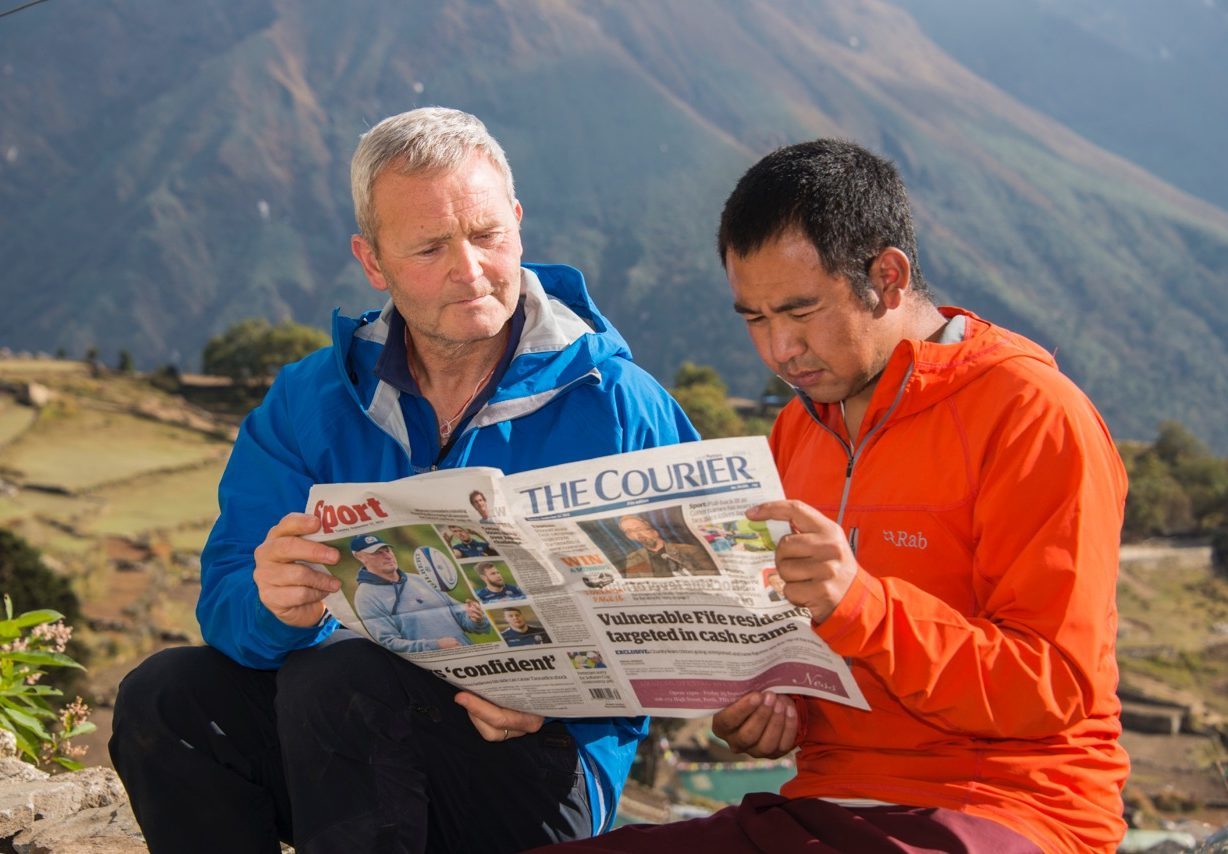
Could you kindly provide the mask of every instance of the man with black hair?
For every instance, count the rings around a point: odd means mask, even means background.
[[[762,360],[797,391],[774,425],[771,441],[787,499],[748,509],[747,518],[791,523],[775,552],[785,598],[811,613],[813,630],[847,660],[872,710],[867,712],[820,700],[753,691],[714,716],[713,730],[735,750],[759,757],[780,757],[797,748],[797,775],[778,795],[757,794],[706,819],[652,828],[633,826],[563,850],[659,852],[706,848],[723,851],[873,851],[1114,852],[1124,832],[1121,795],[1129,764],[1121,745],[1115,652],[1115,585],[1126,478],[1110,435],[1092,405],[1038,345],[961,309],[934,305],[920,271],[907,194],[893,164],[852,143],[823,139],[774,151],[744,175],[725,205],[717,241],[738,311]]]

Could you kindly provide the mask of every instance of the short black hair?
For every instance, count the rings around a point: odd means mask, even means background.
[[[912,290],[921,295],[928,290],[921,273],[907,191],[893,163],[854,143],[837,139],[820,139],[777,149],[750,168],[739,181],[723,208],[718,234],[718,250],[723,265],[730,252],[742,257],[751,254],[794,228],[804,234],[814,246],[828,275],[847,277],[856,294],[867,300],[870,292],[869,265],[885,248],[896,247],[905,253],[911,265]]]

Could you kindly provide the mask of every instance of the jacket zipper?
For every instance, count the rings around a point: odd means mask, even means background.
[[[868,447],[871,439],[888,421],[901,402],[904,390],[914,368],[910,365],[901,381],[891,405],[880,420],[867,432],[858,445],[854,446],[851,441],[845,442],[843,438],[819,419],[812,405],[806,407],[812,419],[821,427],[832,435],[845,451],[848,461],[846,468],[845,479],[837,516],[835,521],[843,528],[843,522],[851,487],[854,468],[864,449]],[[847,534],[852,552],[856,556],[858,543],[858,528],[852,527]]]

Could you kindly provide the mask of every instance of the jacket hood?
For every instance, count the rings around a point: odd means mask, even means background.
[[[863,422],[867,425],[879,424],[887,416],[894,418],[910,415],[935,405],[975,380],[994,366],[1012,360],[1031,360],[1055,369],[1056,363],[1051,354],[1027,338],[987,322],[971,312],[957,307],[942,306],[937,310],[949,320],[964,325],[963,337],[950,343],[908,339],[897,344],[877,384]],[[839,404],[812,404],[799,392],[803,404],[827,424]]]
[[[356,576],[356,583],[366,583],[384,586],[396,586],[402,583],[406,580],[406,576],[403,570],[398,569],[398,579],[394,582],[386,579],[376,574],[371,572],[365,568],[360,568]]]

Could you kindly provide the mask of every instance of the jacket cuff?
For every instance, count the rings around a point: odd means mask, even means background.
[[[870,636],[877,630],[886,617],[887,611],[885,591],[881,581],[859,566],[854,581],[831,615],[818,624],[812,624],[815,632],[840,656],[855,657],[862,653]]]
[[[306,627],[295,627],[284,623],[262,604],[258,603],[254,623],[254,633],[268,646],[283,653],[311,646],[327,633],[324,628],[329,627],[330,617],[327,611],[319,624]]]

